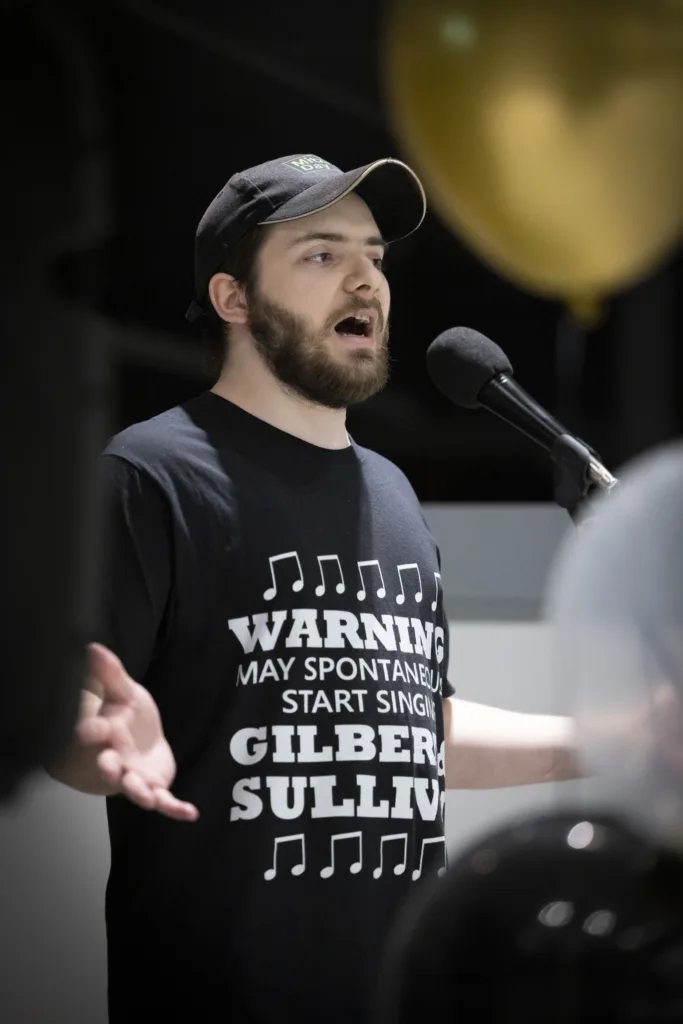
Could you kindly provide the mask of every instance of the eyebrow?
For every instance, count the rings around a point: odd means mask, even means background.
[[[352,241],[348,236],[334,232],[311,232],[293,240],[290,244],[289,248],[313,241],[326,241],[340,243],[348,243]],[[389,244],[380,236],[371,236],[364,239],[364,244],[369,247],[381,247],[386,250]]]

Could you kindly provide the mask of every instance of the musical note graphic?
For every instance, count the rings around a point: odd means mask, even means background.
[[[367,594],[363,577],[363,568],[376,566],[379,573],[381,584],[380,588],[376,592],[378,598],[385,598],[386,591],[381,567],[378,560],[363,561],[357,562],[361,581],[361,588],[357,594],[357,599],[360,601],[364,600]]]
[[[353,874],[358,873],[362,867],[362,833],[358,831],[356,832],[339,834],[331,836],[331,864],[323,868],[320,873],[321,877],[325,879],[331,877],[335,871],[335,842],[338,840],[351,839],[359,839],[359,859],[350,865],[349,871]]]
[[[393,871],[395,875],[401,875],[405,870],[407,862],[407,833],[384,836],[381,838],[380,849],[380,863],[378,867],[374,869],[373,876],[376,880],[383,874],[383,861],[384,843],[396,840],[403,840],[404,844],[403,861],[394,866]]]
[[[264,880],[272,880],[277,875],[277,860],[279,844],[294,841],[301,841],[301,862],[294,865],[291,869],[291,874],[297,876],[302,874],[305,870],[305,838],[304,834],[299,834],[290,836],[280,837],[275,839],[274,849],[273,866],[264,872]]]
[[[340,581],[336,586],[336,590],[337,594],[343,594],[345,591],[345,585],[340,560],[338,555],[325,555],[321,556],[317,556],[321,577],[321,582],[315,589],[316,596],[323,596],[326,591],[326,586],[322,562],[325,561],[336,561],[339,571]]]
[[[437,843],[443,843],[444,847],[444,861],[445,859],[445,836],[437,837],[422,840],[422,846],[419,867],[412,872],[412,879],[416,880],[421,876],[423,869],[423,864],[425,849],[426,845]],[[447,871],[445,865],[437,871],[441,877]]]
[[[264,592],[263,596],[264,600],[270,601],[277,595],[277,585],[274,568],[274,563],[280,561],[291,558],[295,559],[299,573],[299,579],[292,584],[292,589],[295,593],[301,591],[304,585],[303,574],[297,551],[293,551],[273,556],[269,558],[269,563],[272,581],[273,585]]]
[[[441,573],[434,572],[435,581],[436,589],[436,595],[434,600],[431,605],[431,610],[434,611],[436,610],[440,586],[438,581],[441,581]]]
[[[419,603],[422,599],[422,587],[419,567],[416,562],[397,566],[399,576],[399,580],[401,588],[401,593],[396,598],[397,603],[401,605],[405,602],[405,594],[403,580],[401,574],[404,571],[413,569],[416,570],[418,577],[418,589],[414,596],[415,601]]]

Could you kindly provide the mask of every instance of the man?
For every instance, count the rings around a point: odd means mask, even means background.
[[[425,194],[415,174],[399,161],[383,160],[345,174],[316,156],[278,159],[234,176],[208,208],[196,235],[196,294],[188,318],[203,318],[221,347],[221,374],[211,391],[112,438],[103,454],[111,546],[101,644],[91,646],[92,692],[85,694],[75,747],[53,775],[82,790],[107,794],[112,864],[106,899],[111,1024],[165,1019],[242,1021],[361,1022],[369,1018],[379,952],[397,909],[419,877],[444,868],[444,786],[497,786],[565,777],[572,773],[571,730],[565,719],[520,715],[456,701],[447,678],[448,628],[441,599],[439,554],[411,487],[397,467],[348,438],[345,408],[376,393],[387,381],[390,294],[382,266],[386,245],[416,230],[425,215]]]

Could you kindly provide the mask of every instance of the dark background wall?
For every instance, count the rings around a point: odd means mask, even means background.
[[[385,155],[403,156],[400,140],[392,135],[382,94],[378,56],[384,10],[379,0],[237,3],[226,0],[75,3],[9,4],[9,19],[19,37],[31,10],[47,7],[71,33],[71,50],[63,49],[55,66],[46,70],[24,29],[25,59],[19,78],[24,81],[32,64],[44,100],[65,73],[64,54],[73,78],[77,51],[81,55],[79,103],[89,111],[91,139],[101,161],[100,200],[107,208],[106,224],[96,238],[59,263],[53,279],[67,292],[108,317],[116,325],[111,430],[153,415],[206,387],[197,337],[183,319],[191,295],[193,234],[205,206],[234,171],[278,155],[312,151],[346,169]],[[674,252],[643,282],[610,300],[603,324],[587,336],[567,325],[561,305],[523,292],[493,273],[431,213],[418,233],[392,250],[387,271],[393,288],[392,382],[385,392],[349,414],[355,439],[386,454],[405,470],[423,501],[552,501],[551,475],[544,453],[483,412],[458,412],[433,390],[424,369],[424,354],[433,337],[448,326],[469,325],[494,338],[509,355],[519,381],[540,401],[595,447],[611,467],[680,431],[683,393],[679,367],[681,252]],[[58,129],[63,112],[43,108],[39,131],[51,130],[57,148],[69,146],[69,133]],[[83,141],[74,140],[74,154],[83,156]]]

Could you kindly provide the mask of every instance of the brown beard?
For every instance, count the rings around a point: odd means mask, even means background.
[[[315,404],[338,410],[365,400],[379,392],[387,383],[389,374],[388,327],[376,302],[350,302],[348,308],[333,315],[320,332],[313,332],[305,318],[266,298],[256,288],[248,294],[249,327],[260,354],[275,377],[293,393]],[[345,362],[337,361],[327,348],[325,338],[343,318],[368,307],[377,309],[380,317],[378,337],[374,347],[349,349]]]

